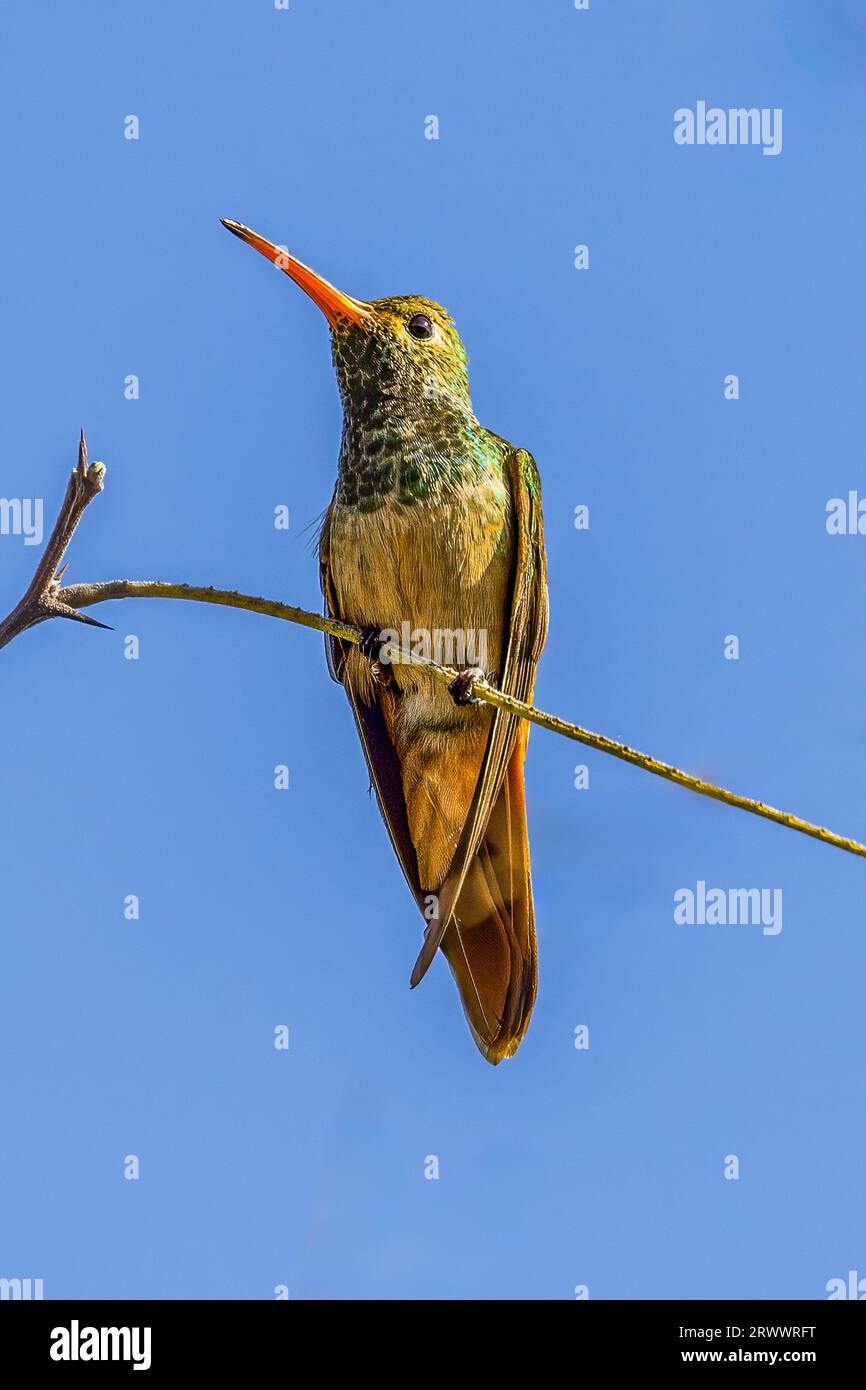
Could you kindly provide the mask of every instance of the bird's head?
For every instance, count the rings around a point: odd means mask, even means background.
[[[427,401],[449,410],[470,410],[466,352],[449,315],[439,304],[417,296],[397,296],[362,302],[342,292],[290,255],[286,249],[263,238],[238,222],[223,219],[223,226],[265,256],[299,285],[324,313],[331,331],[333,355],[344,404],[351,409],[362,402],[387,400],[404,409],[416,411]]]

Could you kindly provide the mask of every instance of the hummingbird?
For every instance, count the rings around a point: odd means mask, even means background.
[[[325,613],[362,629],[361,645],[326,637],[330,673],[346,690],[383,820],[424,924],[424,938],[409,984],[418,985],[440,947],[454,976],[471,1033],[482,1055],[493,1065],[515,1054],[528,1025],[537,990],[537,953],[524,787],[528,723],[478,700],[473,690],[481,678],[529,703],[549,621],[539,473],[531,455],[480,425],[471,406],[466,351],[447,310],[427,299],[408,294],[362,302],[342,292],[287,252],[240,223],[224,219],[222,225],[285,272],[322,311],[327,322],[343,412],[337,483],[318,540]],[[448,638],[485,663],[463,662],[449,687],[423,667],[395,659],[394,633]]]

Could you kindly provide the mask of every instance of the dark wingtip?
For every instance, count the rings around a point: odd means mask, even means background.
[[[430,922],[425,930],[424,942],[414,965],[410,978],[410,990],[416,988],[426,974],[438,948],[441,935],[437,933],[437,937],[431,948],[431,934],[434,923]]]

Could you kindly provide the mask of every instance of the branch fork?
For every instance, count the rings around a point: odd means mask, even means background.
[[[99,628],[108,626],[84,614],[67,602],[60,585],[66,568],[63,562],[66,551],[86,508],[104,487],[105,467],[101,462],[89,462],[83,429],[80,438],[77,463],[70,476],[65,496],[54,528],[30,584],[16,607],[0,625],[0,648],[22,632],[50,618],[65,618]]]

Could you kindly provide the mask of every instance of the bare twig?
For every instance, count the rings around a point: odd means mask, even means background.
[[[213,588],[156,581],[118,580],[60,587],[57,569],[86,506],[103,487],[104,465],[88,462],[82,433],[78,465],[73,472],[61,512],[34,579],[18,606],[0,626],[0,648],[31,626],[52,617],[66,617],[104,627],[78,611],[101,602],[129,598],[166,598],[229,606],[289,621],[358,645],[363,633],[352,625],[273,600]],[[756,815],[866,859],[866,846],[758,801],[724,789],[609,738],[532,707],[501,692],[488,682],[478,681],[472,691],[482,701],[563,736],[627,762],[696,793]],[[423,666],[444,683],[454,681],[457,671],[410,652],[392,649],[392,661]]]
[[[59,516],[31,582],[18,605],[0,625],[0,648],[8,644],[15,636],[49,618],[61,617],[102,628],[107,626],[81,613],[61,597],[59,568],[71,539],[87,506],[104,487],[105,466],[99,462],[89,463],[83,429],[80,438],[77,464],[71,474]]]

